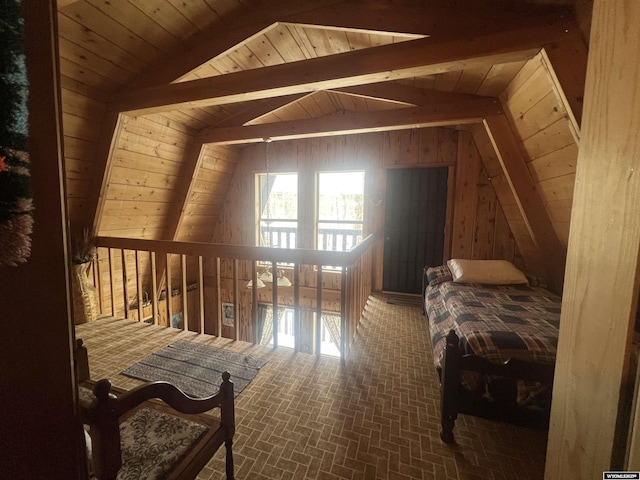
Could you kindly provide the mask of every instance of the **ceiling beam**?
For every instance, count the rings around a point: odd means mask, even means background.
[[[278,19],[292,13],[300,13],[310,9],[317,9],[316,5],[312,6],[299,2],[266,2],[241,9],[233,13],[230,20],[227,16],[224,23],[195,36],[186,43],[182,43],[176,46],[175,50],[143,72],[131,85],[127,85],[126,89],[133,87],[147,87],[157,85],[164,85],[178,80],[193,70],[213,60],[246,43],[275,25]],[[325,3],[336,3],[336,0],[324,0]]]
[[[99,230],[102,217],[113,164],[113,160],[118,146],[120,135],[125,118],[123,114],[107,112],[103,121],[101,137],[97,147],[94,170],[92,174],[92,187],[87,198],[86,219],[86,225],[92,224],[92,231],[94,235],[99,234]]]
[[[241,111],[226,118],[215,124],[213,128],[240,126],[244,125],[249,122],[280,108],[292,103],[305,97],[307,94],[295,94],[286,96],[263,99],[247,102],[249,106]]]
[[[482,97],[461,102],[370,112],[342,112],[316,119],[310,119],[215,129],[209,129],[198,137],[202,143],[232,144],[253,143],[268,138],[275,140],[284,140],[345,134],[352,134],[427,127],[454,125],[465,123],[480,123],[485,116],[502,114],[501,106],[497,99]]]
[[[565,6],[557,6],[540,8],[540,6],[520,7],[517,12],[498,12],[494,10],[475,8],[427,7],[406,6],[387,4],[347,1],[302,12],[293,12],[277,20],[282,23],[291,23],[306,27],[351,31],[359,31],[372,34],[411,35],[425,35],[437,38],[446,38],[459,37],[461,32],[468,36],[488,33],[492,31],[518,29],[535,23],[540,24],[556,21],[560,18],[572,18],[573,12]]]
[[[396,102],[400,104],[411,105],[417,106],[442,103],[472,101],[482,97],[477,95],[452,92],[447,92],[430,89],[417,88],[393,82],[382,82],[380,83],[339,88],[329,90],[339,93],[348,94],[368,98],[386,101]]]
[[[536,188],[527,166],[518,141],[514,135],[508,120],[504,115],[485,117],[484,125],[512,192],[531,238],[538,250],[538,258],[542,261],[550,286],[557,292],[562,292],[566,253],[566,249],[562,246],[554,229],[543,202]]]
[[[559,41],[566,35],[567,27],[565,21],[549,25],[524,27],[517,31],[491,33],[477,37],[442,41],[426,38],[285,64],[271,66],[203,79],[163,86],[128,90],[115,97],[111,107],[116,111],[142,114],[231,103],[306,92],[322,89],[344,87],[440,73],[491,64],[505,63],[526,60],[538,53],[541,47]]]
[[[587,65],[588,49],[580,32],[575,31],[563,41],[545,48],[541,51],[543,62],[549,73],[555,92],[568,114],[570,127],[577,144],[580,139],[580,128],[582,116]]]
[[[225,17],[225,24],[198,35],[177,47],[174,51],[148,69],[136,79],[133,85],[143,87],[172,83],[198,67],[213,60],[246,43],[278,23],[297,23],[317,28],[365,31],[376,34],[404,34],[427,35],[441,38],[450,37],[460,31],[472,36],[484,32],[517,28],[534,23],[544,23],[550,20],[549,16],[540,15],[534,10],[528,15],[520,10],[516,13],[499,13],[465,9],[409,7],[396,5],[370,5],[357,2],[341,2],[333,0],[323,0],[321,6],[317,0],[312,4],[305,2],[261,2],[235,12],[230,20]],[[554,19],[569,15],[560,7],[555,7]],[[59,0],[58,4],[73,3],[77,0]],[[448,25],[458,25],[453,31]]]

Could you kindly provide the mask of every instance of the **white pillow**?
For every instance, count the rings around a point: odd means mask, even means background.
[[[515,267],[512,263],[505,260],[479,260],[451,259],[446,263],[452,274],[453,282],[479,283],[500,285],[517,284],[528,284],[528,280],[522,271]]]

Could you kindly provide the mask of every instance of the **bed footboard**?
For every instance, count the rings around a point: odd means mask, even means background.
[[[553,383],[554,371],[554,366],[516,360],[510,360],[501,365],[495,364],[475,355],[463,355],[459,343],[459,337],[452,328],[447,335],[444,356],[440,370],[441,390],[441,430],[440,437],[444,443],[454,443],[453,429],[459,413],[463,413],[523,425],[538,427],[548,425],[549,410],[519,406],[515,402],[506,404],[498,401],[491,402],[465,394],[465,389],[461,386],[462,372],[466,370],[478,372],[483,375],[493,375],[512,380],[514,384],[518,380],[528,380],[537,382],[551,387]]]

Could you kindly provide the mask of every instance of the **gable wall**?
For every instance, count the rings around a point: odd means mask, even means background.
[[[538,55],[527,63],[509,85],[501,97],[502,104],[513,134],[518,144],[536,193],[539,195],[561,247],[566,251],[568,241],[569,227],[573,196],[578,145],[567,113],[561,101],[542,57]],[[544,254],[535,243],[529,231],[529,227],[502,167],[484,126],[478,125],[472,129],[474,140],[481,155],[483,164],[523,258],[524,267],[540,276],[546,277],[539,257]]]
[[[390,168],[450,166],[450,216],[448,231],[447,257],[456,255],[468,258],[502,258],[519,263],[518,252],[494,193],[489,186],[476,149],[468,133],[444,128],[425,129],[320,138],[305,140],[270,143],[269,149],[269,172],[297,171],[309,181],[314,171],[363,168],[367,170],[367,197],[380,195],[384,199],[386,184],[386,170]],[[254,174],[265,171],[265,144],[245,147],[230,186],[221,217],[213,238],[214,243],[225,243],[251,245],[255,244],[254,203],[255,191]],[[378,232],[380,236],[374,262],[376,272],[374,288],[380,290],[382,286],[382,233],[384,226],[384,201],[379,205],[366,204],[365,217],[369,229],[365,234]],[[301,247],[313,248],[313,221],[306,221],[311,230],[300,232]],[[460,166],[461,155],[471,157],[474,167]],[[299,213],[301,217],[313,218],[313,210]],[[313,205],[312,199],[301,202],[305,205]],[[313,189],[300,190],[300,195],[304,195]]]

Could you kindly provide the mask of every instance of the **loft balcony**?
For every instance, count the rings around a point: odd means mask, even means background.
[[[96,290],[101,314],[260,344],[279,346],[279,334],[288,336],[284,344],[293,346],[294,350],[319,356],[322,352],[322,341],[327,339],[327,326],[320,319],[330,317],[339,318],[331,336],[342,360],[346,359],[363,310],[372,288],[372,254],[375,238],[372,234],[356,244],[360,231],[322,232],[327,238],[341,239],[342,245],[355,245],[347,251],[334,251],[161,241],[108,237],[96,238],[97,254],[88,274]],[[270,312],[269,319],[272,323],[272,336],[267,340],[262,338],[265,306]],[[259,286],[258,273],[269,268],[276,281]],[[278,286],[277,274],[287,278],[291,286]]]

